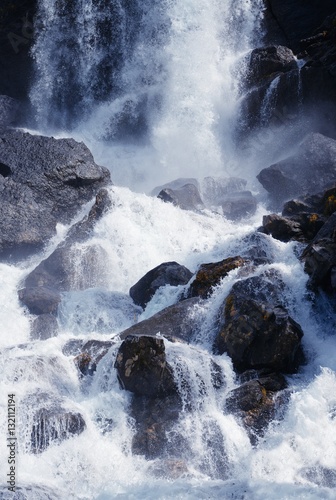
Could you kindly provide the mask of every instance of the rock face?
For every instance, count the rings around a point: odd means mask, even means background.
[[[292,373],[296,371],[301,360],[301,352],[300,343],[303,333],[301,328],[288,314],[286,310],[279,302],[279,294],[276,286],[264,278],[253,277],[236,283],[232,288],[230,293],[225,302],[225,307],[222,322],[216,341],[215,346],[219,353],[227,352],[231,358],[237,370],[242,371],[250,369],[259,369],[264,368],[278,372]]]
[[[82,205],[90,200],[100,188],[110,182],[110,176],[108,170],[95,164],[92,155],[83,143],[78,143],[72,139],[57,139],[32,135],[18,131],[7,130],[0,133],[0,173],[1,209],[2,216],[0,222],[0,255],[7,257],[12,254],[19,255],[26,255],[31,252],[42,247],[50,237],[54,236],[57,222],[67,223],[78,211]]]
[[[99,362],[107,353],[110,348],[114,343],[113,341],[106,341],[92,340],[85,343],[80,349],[81,352],[75,357],[74,362],[82,376],[93,375],[96,370],[97,366]]]
[[[115,364],[118,374],[118,378],[122,387],[139,396],[146,396],[151,398],[160,397],[176,393],[176,387],[171,368],[166,361],[164,341],[161,339],[145,336],[128,336],[120,346]]]
[[[285,73],[297,68],[297,64],[293,52],[289,48],[282,46],[272,46],[268,47],[255,49],[251,52],[248,74],[248,79],[249,85],[253,86],[261,83],[263,80],[272,78],[273,74]]]
[[[57,335],[58,329],[58,325],[57,320],[55,316],[51,314],[41,314],[34,320],[31,329],[31,338],[34,340],[44,340],[48,339]]]
[[[0,128],[15,125],[18,120],[20,108],[20,102],[8,96],[0,95]]]
[[[194,313],[199,303],[199,298],[192,298],[166,308],[151,317],[136,324],[126,330],[120,334],[120,338],[124,339],[128,336],[150,336],[154,337],[159,333],[164,337],[171,341],[181,340],[185,342],[189,342],[196,330],[196,321],[194,317]]]
[[[216,263],[202,264],[199,269],[194,280],[190,286],[187,295],[189,298],[194,297],[200,297],[204,299],[208,298],[211,295],[213,287],[219,284],[221,280],[231,271],[243,266],[247,261],[238,256],[236,256]]]
[[[280,202],[290,198],[292,196],[304,195],[308,193],[312,195],[330,187],[336,180],[336,141],[319,133],[311,133],[301,143],[296,154],[269,167],[261,171],[257,177],[263,186],[269,193],[272,198],[275,202]]]
[[[154,295],[159,288],[167,284],[173,286],[184,285],[188,283],[192,276],[192,274],[186,267],[182,266],[176,262],[168,262],[160,265],[150,271],[144,276],[133,286],[131,288],[129,293],[134,302],[138,305],[144,308]]]
[[[56,313],[59,304],[61,300],[60,294],[46,287],[41,286],[39,287],[28,287],[23,289],[19,291],[19,298],[22,303],[26,305],[30,312],[37,315],[44,314]]]

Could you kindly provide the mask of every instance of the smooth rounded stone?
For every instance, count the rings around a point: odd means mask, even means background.
[[[0,256],[7,258],[11,257],[21,258],[43,247],[47,241],[56,233],[57,222],[69,223],[83,205],[91,199],[101,187],[110,182],[110,175],[107,169],[96,165],[90,152],[86,146],[71,139],[58,139],[32,135],[16,130],[0,130],[0,190],[1,194],[0,209],[2,216],[0,220]]]
[[[181,265],[176,262],[166,262],[156,267],[147,273],[137,283],[131,287],[129,292],[131,297],[136,304],[144,308],[154,295],[156,291],[161,287],[167,285],[175,286],[187,284],[193,275],[186,267]]]
[[[195,278],[190,285],[187,295],[188,298],[195,297],[200,297],[204,299],[208,298],[211,294],[215,286],[219,284],[222,279],[227,276],[229,272],[245,265],[247,261],[239,256],[235,256],[223,260],[219,262],[206,264],[202,264],[196,274]]]
[[[309,133],[299,146],[297,152],[293,155],[261,171],[257,176],[258,180],[269,193],[272,198],[275,202],[281,202],[293,196],[318,193],[330,187],[336,180],[336,141],[319,133]]]
[[[157,197],[162,190],[168,189],[177,190],[181,188],[186,185],[193,184],[199,191],[200,187],[198,180],[195,178],[178,178],[163,185],[155,187],[151,192],[150,195],[156,197]]]
[[[220,203],[223,213],[225,217],[231,220],[239,220],[245,217],[250,216],[255,214],[257,207],[257,201],[250,191],[241,191],[239,192],[231,193],[221,198]]]
[[[303,334],[301,327],[289,316],[287,311],[278,301],[280,290],[269,281],[263,278],[257,278],[260,284],[257,284],[256,277],[237,282],[232,288],[225,302],[224,310],[219,322],[219,330],[215,342],[215,350],[221,354],[225,352],[230,356],[236,369],[240,371],[265,368],[277,372],[292,373],[296,371],[303,360],[301,341]]]
[[[120,346],[114,366],[117,370],[118,375],[118,379],[122,388],[131,392],[137,395],[151,397],[149,398],[162,397],[176,393],[177,388],[174,379],[171,367],[166,360],[164,340],[158,338],[146,336],[127,336]]]
[[[46,287],[27,287],[23,289],[19,290],[19,298],[21,302],[25,305],[32,314],[56,314],[59,305],[61,301],[61,297],[59,293]]]
[[[279,46],[273,46],[254,49],[251,53],[250,57],[248,73],[248,81],[251,86],[258,84],[264,79],[268,79],[273,73],[285,73],[297,68],[297,63],[292,50],[287,47],[278,45]]]
[[[180,397],[176,394],[169,395],[164,398],[150,398],[142,396],[133,396],[131,404],[131,415],[134,419],[137,425],[135,434],[132,441],[132,452],[137,455],[144,455],[146,459],[152,460],[165,455],[169,452],[169,456],[174,456],[179,455],[182,451],[182,438],[178,444],[175,439],[173,447],[168,437],[168,433],[179,418],[182,407]]]
[[[0,95],[0,127],[7,127],[13,125],[17,122],[19,115],[20,106],[20,102],[17,100],[5,95]]]
[[[57,320],[55,316],[51,314],[43,314],[34,319],[32,324],[30,333],[31,339],[36,340],[46,340],[53,337],[57,336],[58,330],[58,324]]]
[[[115,343],[112,341],[108,341],[90,340],[84,344],[81,348],[81,352],[76,356],[74,360],[75,364],[82,375],[93,375],[96,370],[97,366],[99,362],[107,353],[111,347]]]
[[[204,208],[204,204],[202,200],[199,192],[197,188],[194,184],[186,184],[178,189],[174,189],[166,188],[160,191],[157,197],[163,201],[174,205],[184,210],[196,211],[196,212],[201,210]]]

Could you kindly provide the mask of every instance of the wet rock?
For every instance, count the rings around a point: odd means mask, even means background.
[[[188,283],[192,276],[192,273],[185,267],[175,262],[168,262],[160,265],[150,271],[144,276],[133,286],[131,288],[129,293],[134,302],[138,305],[144,308],[154,295],[159,288],[167,284],[173,286],[184,285]]]
[[[91,234],[95,224],[111,206],[111,200],[107,191],[103,189],[97,195],[95,203],[86,217],[71,228],[65,240],[55,249],[53,253],[39,264],[25,279],[24,285],[30,288],[37,287],[45,287],[59,291],[66,291],[72,288],[75,283],[78,269],[74,262],[77,250],[75,244],[84,242]],[[83,271],[81,275],[82,284],[78,283],[78,286],[85,288],[97,286],[101,285],[99,278],[94,278],[96,274],[101,275],[98,271],[104,257],[104,251],[98,247],[94,246],[87,251],[83,251],[82,260]]]
[[[31,445],[30,450],[34,453],[41,453],[52,444],[58,444],[67,439],[73,436],[81,434],[85,430],[86,426],[85,422],[80,413],[76,413],[62,408],[53,409],[45,408],[41,408],[34,414],[33,423],[31,434]]]
[[[202,264],[199,269],[194,280],[190,286],[187,294],[188,298],[195,297],[207,298],[211,295],[213,287],[219,284],[222,279],[227,276],[229,272],[246,264],[247,261],[238,256],[228,258],[216,263]]]
[[[231,220],[238,220],[244,217],[251,216],[256,212],[257,206],[257,201],[250,191],[239,191],[241,192],[236,192],[223,196],[220,203],[224,216]]]
[[[298,67],[292,50],[284,46],[269,46],[271,47],[258,48],[253,50],[250,57],[248,76],[248,81],[251,86],[261,83],[264,79],[269,79],[271,75],[275,74],[288,72]]]
[[[260,265],[272,263],[275,257],[273,248],[268,237],[260,232],[258,231],[244,237],[239,243],[239,249],[237,245],[237,251],[240,250],[242,258],[256,265]]]
[[[122,332],[119,336],[122,340],[129,336],[150,336],[154,337],[159,334],[171,341],[181,340],[184,342],[190,342],[198,327],[196,313],[200,300],[196,297],[181,302],[166,308],[151,317],[136,324]]]
[[[131,405],[131,414],[136,422],[136,431],[132,443],[132,450],[134,454],[140,455],[144,455],[146,459],[154,459],[165,455],[168,449],[171,451],[170,456],[178,455],[180,450],[176,446],[175,450],[171,450],[170,446],[168,433],[172,428],[174,424],[178,420],[182,406],[181,401],[178,395],[171,395],[164,398],[158,398],[150,399],[146,397],[133,397]]]
[[[276,393],[288,387],[285,380],[280,374],[271,374],[262,378],[248,381],[244,383],[239,387],[230,392],[226,400],[226,410],[242,419],[242,421],[248,432],[252,443],[256,443],[256,436],[262,436],[265,430],[277,414],[278,407],[281,403],[281,399],[276,397]]]
[[[108,341],[90,340],[83,345],[80,350],[82,351],[77,355],[74,360],[75,364],[82,375],[93,375],[96,370],[97,366],[99,362],[107,353],[111,347],[115,343],[112,341]]]
[[[274,238],[284,242],[294,240],[302,242],[308,242],[316,235],[325,222],[325,217],[315,213],[302,213],[289,217],[284,217],[274,214],[263,217],[263,233],[272,235]]]
[[[310,276],[309,284],[312,288],[321,287],[328,292],[332,292],[336,291],[336,282],[335,278],[336,262],[336,213],[333,213],[312,241],[304,251],[301,257],[305,264],[305,270]]]
[[[200,188],[199,181],[195,178],[178,178],[163,185],[155,187],[151,192],[151,196],[157,197],[160,192],[165,189],[178,190],[184,186],[187,185],[191,184],[195,186],[199,192]]]
[[[0,160],[1,170],[6,174],[0,179],[1,201],[0,205],[2,216],[0,222],[0,255],[9,259],[13,251],[19,256],[23,256],[44,246],[47,240],[55,234],[57,222],[68,223],[75,215],[83,204],[87,203],[96,193],[98,189],[110,182],[110,176],[108,170],[95,164],[92,155],[83,143],[78,143],[72,139],[58,139],[32,135],[15,130],[5,130],[0,133]]]
[[[118,352],[115,367],[117,369],[119,382],[123,388],[137,395],[151,397],[149,398],[161,397],[176,393],[176,387],[173,376],[172,369],[166,361],[164,341],[162,339],[145,336],[127,336],[121,345]]]
[[[175,460],[169,459],[171,460],[164,460],[159,463],[155,463],[150,469],[150,473],[155,477],[175,480],[181,477],[186,476],[189,472],[187,465],[185,461],[176,459]]]
[[[38,287],[27,287],[23,289],[19,290],[19,298],[22,303],[27,307],[32,314],[56,314],[61,298],[59,293],[52,290],[43,286]]]
[[[202,184],[202,189],[201,193],[204,200],[208,205],[218,205],[223,197],[231,193],[239,192],[244,191],[247,183],[245,179],[234,177],[225,178],[223,177],[214,177],[208,176],[203,179]]]
[[[305,468],[300,471],[300,475],[305,479],[318,486],[324,488],[329,488],[336,489],[336,470],[322,466],[318,464],[316,466],[310,467]]]
[[[66,356],[75,356],[79,355],[82,351],[82,348],[85,342],[84,340],[75,338],[76,339],[71,339],[65,343],[63,347],[62,348],[62,353]]]
[[[33,322],[31,329],[31,338],[34,340],[46,340],[52,337],[57,336],[58,330],[58,324],[57,320],[55,316],[51,314],[42,314],[36,318]]]
[[[317,193],[326,189],[336,182],[336,141],[330,138],[317,133],[310,133],[301,143],[296,154],[285,159],[261,171],[257,177],[263,186],[269,193],[273,200],[276,202],[287,200],[292,196],[303,195],[307,193],[311,195]]]
[[[291,373],[296,371],[302,359],[301,340],[303,333],[301,328],[288,314],[285,308],[278,302],[279,290],[272,282],[263,278],[253,277],[236,283],[232,288],[230,293],[225,302],[225,306],[221,320],[218,334],[215,343],[215,348],[220,354],[227,352],[231,358],[235,367],[239,371],[265,368],[279,372]]]
[[[194,184],[186,184],[178,189],[166,188],[160,191],[157,197],[167,203],[171,203],[175,206],[179,207],[184,210],[198,211],[204,209],[204,204],[202,200],[199,192],[197,188]]]

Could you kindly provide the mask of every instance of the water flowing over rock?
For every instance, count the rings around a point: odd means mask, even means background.
[[[85,342],[83,346],[79,348],[80,352],[74,359],[75,364],[82,375],[92,375],[96,371],[97,365],[102,358],[106,355],[110,348],[114,343],[113,341],[108,341],[90,340],[92,341]]]
[[[291,373],[296,371],[302,358],[300,344],[303,333],[301,328],[288,314],[285,308],[278,302],[279,292],[276,286],[268,280],[255,277],[240,281],[235,284],[225,302],[225,307],[222,320],[223,324],[217,336],[215,346],[219,353],[227,352],[238,370],[256,369],[265,368],[279,372]]]
[[[185,266],[182,266],[176,262],[167,262],[160,265],[150,271],[144,276],[134,285],[130,289],[130,296],[136,304],[144,308],[154,295],[159,288],[165,285],[177,286],[180,285],[186,285],[193,275]]]
[[[251,86],[261,83],[263,79],[271,79],[274,74],[285,73],[297,68],[297,65],[292,51],[286,47],[282,46],[274,46],[270,47],[254,49],[251,54],[248,76],[248,81]]]
[[[57,320],[55,316],[51,314],[42,314],[35,318],[31,327],[31,338],[35,340],[39,339],[40,340],[45,340],[52,337],[56,336],[58,332],[58,324]]]
[[[168,188],[162,189],[158,195],[158,198],[165,202],[170,203],[181,208],[181,209],[186,210],[198,211],[204,208],[204,204],[198,191],[194,184],[186,184],[180,188],[175,190]]]

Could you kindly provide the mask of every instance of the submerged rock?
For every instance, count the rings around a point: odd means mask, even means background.
[[[291,373],[296,371],[302,360],[301,341],[303,334],[301,327],[289,316],[287,311],[279,301],[279,291],[274,284],[264,278],[253,277],[236,283],[232,288],[225,302],[225,306],[220,327],[215,343],[215,349],[221,354],[225,352],[229,354],[236,369],[242,371],[253,368],[258,369],[265,368],[279,372]]]
[[[211,295],[213,287],[219,284],[222,279],[227,276],[229,272],[245,265],[247,261],[240,257],[237,256],[228,258],[216,263],[202,264],[199,269],[194,280],[190,285],[187,295],[188,298],[195,297],[200,297],[204,299],[208,298]]]
[[[32,252],[43,247],[47,241],[56,233],[56,222],[68,223],[85,203],[89,201],[97,193],[98,189],[110,182],[110,175],[107,169],[96,165],[88,148],[82,143],[78,143],[72,139],[58,139],[32,135],[11,129],[0,132],[0,184],[1,198],[0,207],[2,215],[0,222],[0,257],[23,257]]]
[[[192,276],[192,273],[185,267],[175,262],[168,262],[159,265],[147,273],[136,284],[131,287],[129,292],[131,297],[136,304],[144,308],[154,295],[159,288],[167,284],[173,286],[184,285],[188,283]]]
[[[164,341],[158,338],[146,336],[127,336],[121,345],[118,352],[115,364],[115,368],[117,369],[119,382],[123,388],[137,395],[151,397],[149,398],[161,397],[176,393],[176,387],[173,376],[171,367],[166,361]]]

